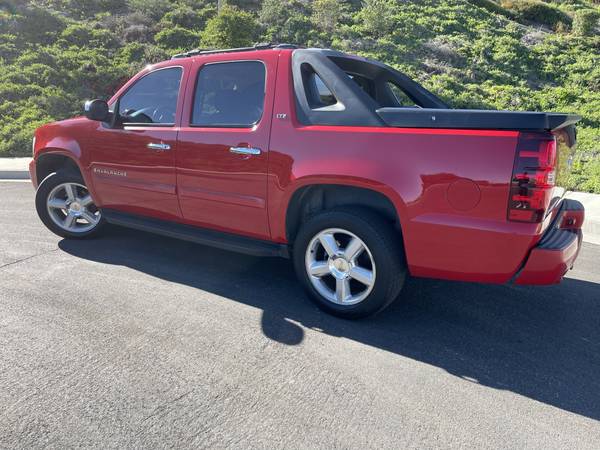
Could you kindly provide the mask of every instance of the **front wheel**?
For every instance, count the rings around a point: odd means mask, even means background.
[[[90,194],[81,177],[77,174],[69,172],[58,171],[45,178],[37,189],[35,202],[38,215],[48,229],[59,236],[67,238],[84,238],[91,237],[99,233],[104,222],[100,210],[96,207]]]
[[[407,273],[401,237],[389,224],[371,211],[345,209],[325,212],[315,216],[302,226],[295,240],[293,256],[297,275],[312,298],[319,307],[330,313],[345,318],[360,318],[375,314],[390,304],[398,295],[403,285]]]

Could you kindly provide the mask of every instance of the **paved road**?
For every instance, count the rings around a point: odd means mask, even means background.
[[[180,446],[210,448],[491,448],[600,448],[600,247],[586,243],[577,267],[561,285],[538,289],[418,280],[410,280],[403,299],[378,318],[360,322],[345,322],[320,313],[303,296],[287,261],[243,256],[114,227],[104,239],[78,242],[61,240],[45,230],[34,214],[31,186],[21,183],[0,183],[0,448],[63,447],[81,446],[143,448]]]

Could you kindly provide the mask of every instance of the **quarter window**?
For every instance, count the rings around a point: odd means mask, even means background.
[[[301,66],[301,72],[307,100],[309,107],[315,110],[319,109],[333,107],[338,104],[338,101],[333,93],[318,74],[315,71],[312,66],[304,62]]]
[[[320,106],[329,106],[337,104],[337,100],[333,94],[318,75],[313,72],[310,78],[310,82],[314,84],[314,88],[317,95],[318,101],[320,102]]]
[[[175,121],[177,103],[182,73],[182,67],[174,67],[166,69],[160,69],[144,76],[135,83],[119,100],[119,114],[124,124],[156,124],[173,125]]]
[[[265,67],[263,63],[256,61],[243,61],[239,62],[219,63],[205,65],[198,74],[192,116],[192,125],[206,127],[251,127],[260,121],[263,113],[265,92]]]
[[[399,87],[395,83],[387,82],[387,87],[388,87],[397,103],[396,107],[408,107],[412,108],[419,107],[413,100],[411,100],[409,96]]]

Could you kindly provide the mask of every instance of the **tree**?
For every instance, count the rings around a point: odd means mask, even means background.
[[[258,33],[259,25],[251,14],[237,9],[226,4],[217,15],[208,21],[205,29],[201,35],[201,46],[211,48],[222,48],[252,46],[258,38]]]
[[[308,40],[312,25],[308,17],[309,12],[305,4],[298,0],[265,0],[259,13],[259,21],[266,31],[265,36],[267,41],[301,44],[305,44]]]
[[[359,19],[362,19],[363,26],[368,33],[375,37],[382,37],[388,34],[392,29],[394,22],[394,14],[396,13],[397,5],[393,0],[366,0],[364,3],[363,8],[358,15]]]
[[[155,40],[161,47],[169,49],[186,50],[193,48],[197,45],[199,34],[191,30],[178,26],[164,29],[155,35]]]
[[[210,17],[214,16],[216,12],[216,8],[212,7],[199,8],[194,8],[187,6],[180,6],[164,15],[159,24],[163,29],[174,26],[179,26],[190,30],[199,31],[205,27],[207,21]]]
[[[312,5],[312,20],[316,27],[325,32],[331,34],[335,31],[337,26],[344,16],[347,10],[347,5],[340,0],[315,0]]]
[[[128,0],[128,4],[129,8],[133,11],[139,12],[155,20],[159,20],[172,6],[170,0]]]

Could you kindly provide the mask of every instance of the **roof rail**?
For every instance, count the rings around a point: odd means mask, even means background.
[[[196,49],[185,52],[179,54],[173,55],[171,59],[175,59],[189,57],[193,56],[202,55],[221,53],[228,53],[249,51],[271,49],[295,49],[300,47],[293,44],[279,43],[281,44],[267,43],[257,43],[250,47],[245,47],[225,49]]]

